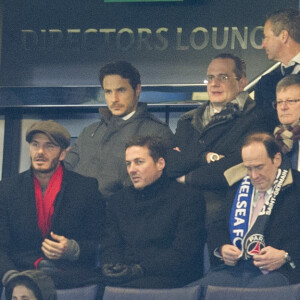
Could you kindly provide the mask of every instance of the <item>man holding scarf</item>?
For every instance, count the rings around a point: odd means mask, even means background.
[[[276,139],[280,144],[282,153],[286,154],[290,159],[292,164],[292,168],[296,170],[300,171],[299,149],[300,137],[300,121],[299,123],[300,115],[300,75],[294,75],[294,74],[285,77],[278,82],[276,89],[276,102],[273,103],[274,108],[277,109],[277,113],[279,120],[281,124],[275,128],[274,135]]]
[[[289,160],[281,154],[279,146],[271,135],[264,133],[255,133],[247,137],[242,147],[242,155],[243,163],[226,171],[225,176],[233,190],[229,192],[228,210],[230,215],[229,224],[229,240],[224,240],[221,247],[215,250],[215,254],[225,263],[213,270],[200,282],[204,288],[208,285],[239,287],[268,287],[284,285],[300,282],[300,240],[299,236],[300,228],[300,221],[299,217],[300,209],[300,174],[290,168]]]
[[[39,269],[51,276],[55,283],[56,288],[71,288],[93,282],[98,275],[94,272],[96,260],[96,254],[104,225],[105,204],[98,190],[98,184],[96,179],[86,177],[65,169],[62,162],[70,143],[70,135],[64,127],[52,121],[41,121],[33,124],[26,132],[26,140],[29,144],[31,163],[31,169],[10,178],[3,180],[0,185],[0,275],[4,285],[14,273],[29,269]]]

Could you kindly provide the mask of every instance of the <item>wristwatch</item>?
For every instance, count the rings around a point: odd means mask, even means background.
[[[212,162],[216,161],[220,159],[220,156],[216,153],[212,153],[210,156],[210,161]]]
[[[296,267],[294,262],[292,260],[289,254],[288,253],[287,251],[284,256],[285,262],[289,264],[294,270],[295,268]]]

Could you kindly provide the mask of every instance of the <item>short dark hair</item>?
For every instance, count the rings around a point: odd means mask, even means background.
[[[163,158],[166,159],[167,151],[167,150],[166,146],[161,137],[152,136],[146,135],[148,136],[135,136],[128,141],[125,146],[125,149],[129,149],[127,148],[134,146],[146,147],[149,149],[149,153],[155,162],[157,162],[159,158]]]
[[[242,147],[242,149],[247,146],[255,142],[259,142],[263,144],[264,144],[266,150],[269,158],[273,160],[275,156],[278,152],[281,153],[281,149],[279,145],[276,141],[273,135],[270,134],[265,132],[256,132],[258,133],[253,133],[247,136],[244,141]]]
[[[122,78],[129,79],[130,84],[135,91],[136,89],[138,84],[141,84],[140,74],[138,70],[131,64],[129,62],[123,61],[118,61],[114,62],[110,62],[100,69],[99,74],[99,80],[102,87],[103,87],[103,81],[105,76],[110,75],[118,75],[122,77]]]
[[[300,75],[298,74],[291,74],[286,76],[279,81],[276,86],[276,93],[283,89],[288,87],[291,86],[295,85],[300,87]],[[300,98],[300,95],[299,96]]]
[[[272,30],[277,37],[280,34],[282,30],[287,30],[292,39],[298,43],[300,43],[300,13],[297,9],[291,8],[285,8],[287,9],[283,9],[277,10],[268,15],[266,21],[270,21],[270,22],[272,26]]]
[[[216,59],[220,58],[223,59],[231,59],[234,61],[235,65],[235,67],[233,71],[238,78],[239,79],[243,78],[241,77],[246,77],[246,64],[244,60],[237,56],[233,54],[229,53],[223,53],[214,57],[213,60]]]

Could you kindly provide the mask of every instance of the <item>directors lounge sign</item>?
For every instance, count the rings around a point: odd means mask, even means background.
[[[243,58],[247,64],[247,75],[250,80],[272,65],[261,46],[265,16],[271,8],[298,7],[298,0],[287,0],[283,2],[278,0],[185,0],[181,2],[129,3],[108,3],[101,0],[79,1],[37,0],[11,0],[4,4],[3,17],[0,86],[84,86],[99,85],[97,75],[99,68],[109,61],[122,59],[132,62],[141,72],[143,84],[193,84],[202,83],[205,78],[206,69],[209,62],[214,56],[223,52],[231,52]]]
[[[79,29],[41,29],[37,31],[30,29],[22,29],[21,39],[22,51],[50,51],[54,50],[77,51],[87,51],[96,52],[100,50],[114,49],[118,51],[165,51],[171,48],[179,51],[202,50],[208,47],[218,50],[228,48],[232,50],[239,49],[249,49],[247,48],[261,49],[261,43],[263,26],[257,26],[252,29],[248,27],[239,28],[237,27],[225,27],[221,28],[215,27],[207,28],[199,26],[191,30],[186,30],[182,27],[172,28],[163,27],[155,28],[137,28],[135,29],[126,27],[122,28],[90,28],[83,30]]]

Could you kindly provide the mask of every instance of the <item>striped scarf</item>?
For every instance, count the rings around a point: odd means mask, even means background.
[[[297,142],[300,138],[300,121],[298,120],[293,123],[289,125],[280,125],[275,128],[274,133],[275,138],[281,147],[281,151],[285,154],[291,151],[295,142]]]

